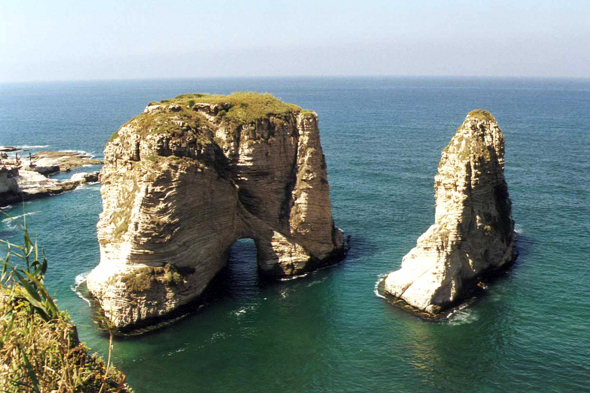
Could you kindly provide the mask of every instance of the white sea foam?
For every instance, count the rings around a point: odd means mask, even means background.
[[[379,293],[379,286],[383,280],[384,280],[388,273],[385,273],[378,275],[378,279],[375,284],[374,287],[374,293],[376,297],[384,299],[386,297]]]
[[[88,306],[92,306],[90,300],[85,297],[84,296],[79,289],[80,286],[86,281],[90,271],[88,272],[82,273],[76,276],[75,278],[74,285],[69,288],[81,299],[85,301],[88,305]]]
[[[258,305],[250,305],[252,306],[247,306],[241,307],[237,310],[231,313],[234,315],[238,317],[240,317],[244,315],[250,311],[253,311],[257,309],[258,307]]]
[[[76,276],[75,279],[75,286],[77,287],[86,281],[90,271],[84,273],[82,273]]]
[[[279,294],[280,294],[281,298],[286,299],[288,295],[288,289],[285,289],[281,290]]]
[[[479,316],[474,309],[469,307],[470,306],[466,304],[459,307],[447,316],[447,320],[449,325],[456,326],[468,324],[472,323],[479,320]]]
[[[188,350],[188,346],[184,347],[181,347],[173,351],[169,351],[166,355],[167,356],[173,356],[177,353],[179,353],[184,352],[187,348]]]
[[[279,279],[281,281],[290,281],[305,277],[309,275],[309,273],[303,273],[305,274],[296,275],[288,277],[284,277]]]
[[[76,150],[66,149],[64,150],[59,150],[60,152],[75,153],[76,153],[84,157],[93,158],[94,158],[95,154],[94,152],[90,152],[82,150]]]
[[[38,149],[47,148],[51,146],[49,145],[23,145],[19,146],[15,146],[15,147],[23,150]]]
[[[75,188],[72,192],[79,191],[90,190],[99,191],[100,189],[100,187],[96,185],[100,185],[100,183],[98,182],[90,182],[88,183],[84,183],[81,185]]]
[[[18,216],[10,217],[9,217],[2,219],[2,223],[4,223],[8,228],[15,229],[22,224],[24,220],[20,220],[20,219],[26,217],[24,216],[28,216],[38,213],[36,212],[29,212]]]
[[[517,236],[521,236],[523,234],[523,230],[522,225],[517,223],[516,225],[515,223],[515,227],[514,231],[516,232]]]

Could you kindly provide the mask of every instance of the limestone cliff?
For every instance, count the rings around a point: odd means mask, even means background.
[[[253,238],[256,244],[259,271],[274,276],[295,275],[341,259],[345,252],[342,232],[335,227],[332,219],[325,159],[321,149],[317,114],[283,102],[267,94],[235,93],[229,96],[187,95],[148,105],[144,112],[121,127],[105,147],[105,163],[101,175],[103,210],[97,227],[102,260],[88,277],[88,289],[99,301],[106,315],[120,328],[131,327],[165,315],[199,296],[218,272],[226,265],[229,247],[239,238]]]
[[[401,269],[391,273],[386,277],[384,289],[386,293],[402,299],[413,307],[431,313],[436,313],[460,301],[477,283],[481,275],[499,268],[515,259],[514,240],[514,223],[511,216],[511,204],[504,176],[504,137],[493,116],[487,111],[476,110],[469,113],[448,146],[443,150],[438,172],[435,178],[436,204],[435,223],[418,239],[416,247],[403,258]]]

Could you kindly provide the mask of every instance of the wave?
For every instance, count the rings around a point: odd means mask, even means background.
[[[328,277],[329,276],[324,276],[322,279],[313,281],[306,286],[309,287],[323,283]]]
[[[51,146],[49,145],[22,145],[14,147],[24,150],[38,149],[47,148]]]
[[[64,150],[58,150],[61,152],[73,153],[77,153],[82,156],[85,157],[90,158],[94,158],[96,153],[83,150],[78,150],[66,149]]]
[[[378,275],[378,279],[375,284],[374,287],[374,292],[375,296],[379,298],[386,299],[386,297],[379,292],[379,287],[382,282],[389,273],[385,273]]]
[[[79,274],[75,277],[74,284],[73,286],[70,286],[70,288],[79,298],[83,300],[87,303],[90,308],[91,305],[91,301],[83,295],[81,291],[80,290],[80,286],[85,283],[90,272],[90,271],[87,272]]]
[[[524,233],[523,228],[521,224],[516,223],[514,231],[516,232],[517,236],[520,236]]]
[[[75,188],[72,192],[88,190],[93,190],[97,191],[100,190],[100,187],[96,187],[94,186],[101,184],[98,182],[92,182],[90,183],[85,183]]]
[[[16,229],[16,227],[21,225],[21,224],[18,220],[27,216],[29,216],[37,213],[36,211],[34,212],[29,212],[21,215],[15,216],[10,216],[6,218],[2,219],[2,223],[3,223],[9,228]]]
[[[258,307],[258,305],[253,305],[249,306],[245,306],[241,307],[237,310],[230,313],[237,317],[243,316],[244,315],[248,312],[251,311],[255,311]]]
[[[309,275],[309,271],[308,273],[306,273],[298,275],[294,275],[289,277],[285,277],[279,278],[279,281],[290,281],[305,277]]]
[[[167,356],[173,356],[177,353],[179,353],[183,352],[188,349],[188,346],[184,346],[186,347],[181,347],[173,351],[169,351],[166,355]]]

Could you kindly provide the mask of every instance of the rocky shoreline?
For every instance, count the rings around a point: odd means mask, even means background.
[[[0,146],[0,208],[15,203],[57,195],[73,190],[83,184],[98,182],[99,171],[87,173],[77,173],[67,180],[52,179],[50,176],[62,172],[67,172],[86,165],[101,165],[102,161],[93,159],[87,154],[78,152],[44,151],[32,154],[25,158],[18,155],[22,150],[16,147]],[[15,154],[9,158],[8,152]]]

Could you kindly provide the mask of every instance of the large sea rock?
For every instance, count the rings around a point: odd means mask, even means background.
[[[227,262],[229,247],[239,238],[255,239],[259,272],[274,276],[293,276],[339,260],[346,254],[342,232],[335,227],[332,217],[325,158],[321,149],[317,115],[291,104],[286,104],[267,94],[235,93],[229,96],[187,95],[148,105],[144,112],[124,125],[113,136],[105,148],[105,164],[100,175],[103,209],[98,226],[101,262],[88,276],[88,289],[98,300],[106,316],[119,328],[130,328],[150,323],[198,297]]]
[[[469,113],[448,146],[444,149],[435,179],[436,209],[435,223],[418,239],[417,244],[403,259],[401,269],[391,273],[385,278],[384,292],[403,300],[415,308],[430,313],[437,313],[459,302],[470,292],[483,276],[502,268],[516,258],[514,224],[511,214],[511,204],[504,175],[504,156],[505,144],[504,137],[493,116],[488,111],[476,110]]]

